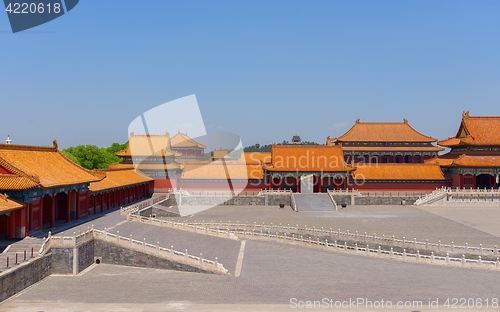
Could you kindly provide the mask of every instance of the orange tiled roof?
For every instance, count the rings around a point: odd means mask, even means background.
[[[352,175],[355,180],[389,180],[394,181],[403,180],[442,181],[446,179],[439,165],[431,164],[400,164],[390,163],[388,164],[368,164],[357,166]]]
[[[31,179],[27,177],[13,174],[0,174],[0,190],[25,190],[37,187],[39,186],[39,184]]]
[[[0,213],[12,211],[23,208],[24,206],[24,204],[19,203],[16,201],[12,200],[5,194],[0,194]]]
[[[492,167],[500,167],[500,155],[493,156],[491,155],[470,155],[462,154],[448,153],[437,158],[433,158],[426,161],[426,163],[436,163],[443,167],[450,167],[454,166],[467,167],[481,167],[485,168]]]
[[[455,137],[449,138],[438,142],[439,145],[450,147],[465,145],[482,146],[500,145],[500,116],[470,116],[468,110],[462,113],[462,120],[458,131]]]
[[[153,181],[153,179],[148,177],[144,174],[139,171],[132,169],[127,169],[108,169],[98,170],[103,173],[107,176],[101,181],[95,182],[90,183],[89,188],[90,191],[95,192],[101,191],[109,189],[113,189],[125,186],[143,183],[149,181]]]
[[[215,159],[221,159],[223,158],[228,159],[231,157],[227,154],[230,152],[226,149],[222,149],[220,150],[215,150],[214,149],[212,158]]]
[[[439,152],[445,149],[440,147],[434,146],[424,146],[420,147],[412,146],[405,147],[407,146],[342,146],[343,151],[378,151],[382,152],[387,151],[387,152],[408,151],[431,152]]]
[[[129,139],[129,141],[125,150],[114,153],[118,156],[125,157],[138,156],[142,157],[155,156],[172,156],[176,154],[171,150],[171,146],[170,137],[169,133],[156,135],[152,134],[142,135],[131,133]]]
[[[204,149],[207,147],[206,146],[197,142],[190,137],[186,134],[184,134],[179,131],[178,133],[171,138],[171,145],[172,149],[179,148],[187,148],[191,147],[192,148],[197,148]]]
[[[281,172],[344,172],[354,170],[351,166],[345,164],[342,147],[338,146],[308,145],[277,145],[273,144],[271,155],[272,163],[263,167],[268,171]]]
[[[64,186],[98,181],[102,178],[94,176],[91,171],[85,169],[77,165],[67,158],[58,150],[56,141],[54,141],[53,147],[47,147],[31,146],[8,144],[0,144],[0,165],[19,177],[23,177],[28,179],[19,179],[13,185],[18,189],[23,188],[25,189],[33,187],[33,181],[37,186],[47,188],[51,187]]]
[[[271,161],[271,152],[245,152],[241,154],[243,155],[242,156],[241,160],[247,163],[247,164],[251,164],[270,163]]]
[[[263,179],[263,172],[262,165],[258,164],[247,164],[237,161],[215,161],[207,164],[186,164],[182,174],[181,179],[212,179],[216,180],[235,179],[243,180],[252,179]]]
[[[158,163],[141,163],[136,166],[136,169],[141,170],[164,170],[162,171],[169,170],[175,170],[182,169],[182,165],[175,163],[166,164]]]
[[[437,139],[424,135],[412,128],[406,119],[402,122],[360,122],[359,118],[350,130],[349,130],[343,135],[337,138],[327,138],[327,145],[332,145],[343,142],[426,142],[428,143],[437,141]]]

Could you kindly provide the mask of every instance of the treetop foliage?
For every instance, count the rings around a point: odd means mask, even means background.
[[[63,149],[62,152],[63,154],[74,162],[86,169],[100,169],[107,168],[111,164],[119,163],[123,159],[115,155],[115,152],[125,149],[128,143],[121,144],[117,143],[113,143],[110,147],[105,148],[104,146],[100,148],[94,145],[80,145]]]

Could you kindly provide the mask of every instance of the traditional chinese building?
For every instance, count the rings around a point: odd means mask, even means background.
[[[128,144],[126,149],[115,154],[123,158],[123,162],[119,165],[127,167],[138,169],[148,176],[154,179],[154,190],[159,191],[177,187],[177,180],[180,175],[182,166],[175,159],[182,155],[173,151],[171,147],[170,135],[168,133],[156,135],[152,134],[142,135],[131,133]]]
[[[55,227],[56,219],[68,222],[73,219],[78,219],[88,213],[88,187],[90,183],[100,181],[104,176],[94,175],[91,171],[81,168],[63,155],[58,149],[56,140],[52,147],[45,147],[7,144],[0,144],[0,192],[5,193],[13,200],[25,206],[21,208],[17,207],[9,211],[4,209],[0,216],[0,235],[21,238],[28,235],[29,231],[46,226],[51,228]]]
[[[326,192],[326,189],[332,189],[347,188],[347,180],[353,168],[345,163],[344,158],[343,151],[340,146],[301,145],[279,145],[273,144],[271,154],[271,164],[264,164],[265,176],[271,189],[287,189],[297,192],[301,192],[301,183],[307,180],[312,184],[313,192]]]
[[[432,145],[438,140],[422,134],[411,127],[406,119],[402,122],[361,122],[358,118],[352,128],[343,135],[337,138],[333,138],[327,137],[326,146],[341,146],[343,150],[345,161],[349,163],[353,161],[357,163],[423,163],[425,159],[437,156],[439,152],[445,149]]]
[[[90,183],[89,188],[89,194],[88,209],[89,213],[94,215],[130,204],[134,202],[149,198],[153,194],[154,180],[147,176],[140,171],[136,170],[132,167],[120,166],[116,166],[96,171],[105,176],[102,180]]]
[[[349,180],[348,188],[359,190],[390,191],[432,191],[438,188],[451,185],[451,181],[446,179],[440,166],[436,164],[401,164],[393,163],[379,164],[369,163],[367,164],[359,164],[355,166],[355,170],[353,171]]]
[[[182,160],[204,160],[204,151],[206,148],[206,146],[202,144],[197,142],[191,138],[186,134],[179,132],[171,138],[171,150],[179,154],[175,159]]]
[[[438,142],[439,145],[451,148],[450,152],[435,158],[428,161],[428,163],[436,163],[440,165],[448,178],[452,180],[452,187],[467,188],[498,188],[499,184],[500,164],[500,117],[496,116],[470,116],[468,110],[462,113],[462,120],[456,135],[447,139]]]

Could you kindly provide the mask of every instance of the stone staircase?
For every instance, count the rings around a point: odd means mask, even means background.
[[[315,193],[311,194],[295,193],[294,197],[298,212],[311,211],[335,211],[335,207],[328,193]]]
[[[16,256],[16,252],[18,255],[18,261],[19,263],[23,262],[24,258],[24,251],[26,251],[26,257],[27,259],[31,258],[32,247],[34,257],[38,256],[38,253],[43,243],[43,239],[41,238],[26,237],[22,240],[16,242],[8,246],[0,255],[0,270],[6,268],[7,260],[7,256],[9,259],[9,267],[15,266]]]

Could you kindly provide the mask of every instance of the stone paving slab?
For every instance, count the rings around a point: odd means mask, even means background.
[[[428,302],[429,298],[439,298],[443,303],[446,298],[497,298],[500,272],[434,266],[341,254],[295,246],[265,242],[247,241],[241,277],[227,276],[116,266],[104,264],[97,265],[82,276],[52,276],[10,300],[9,304],[38,303],[118,303],[122,304],[155,303],[175,304],[180,302],[190,304],[289,304],[292,297],[298,300],[321,300],[326,297],[335,301],[363,298],[373,301],[388,300],[419,301]]]
[[[375,233],[379,236],[385,235],[389,237],[393,235],[400,240],[403,236],[412,241],[414,237],[419,241],[437,242],[439,239],[444,245],[453,242],[457,245],[469,244],[469,246],[477,246],[482,243],[484,247],[489,246],[500,245],[500,231],[487,233],[474,225],[492,221],[490,214],[481,215],[476,207],[470,207],[465,210],[470,215],[475,215],[475,224],[464,224],[445,216],[438,215],[426,210],[421,209],[414,206],[349,206],[345,209],[341,209],[337,212],[294,212],[291,208],[281,209],[277,206],[219,206],[200,212],[189,218],[179,218],[175,220],[200,221],[204,220],[208,223],[212,220],[216,222],[223,221],[257,223],[294,225],[321,228],[353,232],[358,231],[361,235],[366,231],[370,236]],[[500,215],[500,207],[494,209],[496,215]],[[452,210],[448,211],[453,214]]]
[[[120,236],[129,237],[131,233],[133,239],[141,241],[146,237],[146,242],[153,244],[159,243],[161,247],[169,248],[173,246],[175,250],[183,252],[187,249],[189,254],[197,256],[202,253],[204,259],[214,260],[217,256],[219,264],[221,262],[228,271],[234,276],[241,241],[224,238],[205,235],[170,228],[155,226],[137,222],[127,222],[114,228],[111,232],[115,234],[118,230]]]
[[[436,215],[482,231],[498,237],[500,237],[500,229],[499,225],[500,221],[500,205],[498,206],[474,206],[470,207],[456,206],[425,206],[419,207],[420,209]]]

